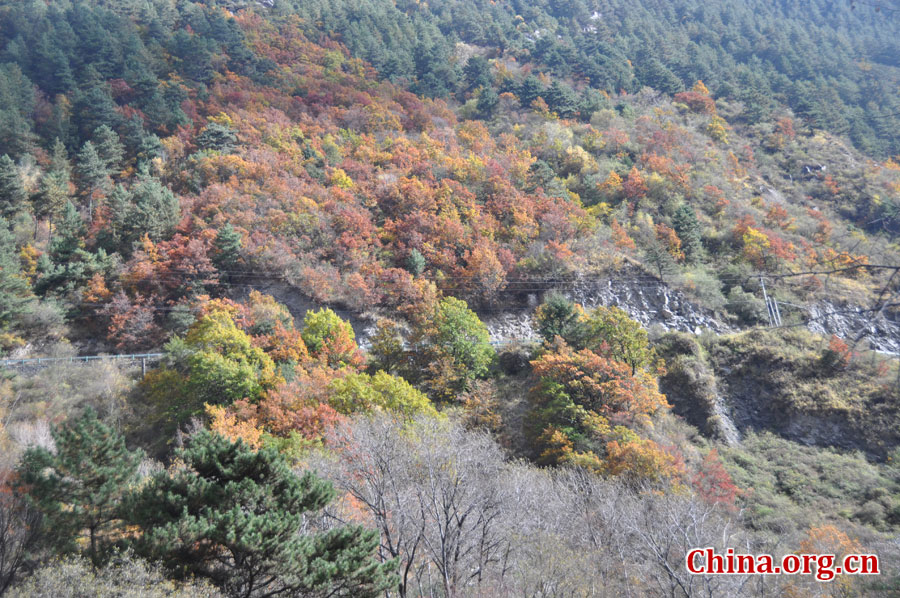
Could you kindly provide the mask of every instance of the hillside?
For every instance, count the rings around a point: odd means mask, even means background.
[[[692,546],[741,547],[754,552],[878,552],[884,571],[878,578],[840,577],[833,587],[844,595],[894,596],[898,586],[900,367],[900,161],[896,11],[876,3],[672,3],[362,2],[64,1],[0,2],[0,345],[5,359],[54,357],[56,362],[5,363],[0,396],[0,595],[58,596],[81,586],[158,595],[291,596],[672,595],[821,595],[816,578],[689,576],[682,565]],[[135,360],[67,360],[81,355],[151,353]]]

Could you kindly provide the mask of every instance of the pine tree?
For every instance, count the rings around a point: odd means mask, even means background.
[[[65,146],[59,138],[56,138],[52,147],[50,160],[49,171],[64,174],[68,179],[71,175],[71,167],[67,150],[66,150]]]
[[[240,441],[234,443],[205,429],[192,437],[185,448],[177,452],[178,467],[156,475],[130,500],[132,519],[144,532],[134,545],[140,554],[160,561],[179,577],[198,576],[210,579],[232,597],[263,598],[279,595],[321,595],[372,598],[394,583],[395,562],[379,563],[375,555],[379,542],[378,534],[358,526],[344,526],[313,535],[303,533],[307,516],[324,508],[336,496],[332,486],[309,471],[298,477],[274,447],[253,451]]]
[[[147,177],[130,190],[133,204],[129,211],[126,223],[130,233],[129,239],[136,240],[146,233],[155,242],[166,239],[172,234],[180,217],[180,207],[178,199],[172,192],[156,180]]]
[[[540,336],[550,343],[558,336],[564,339],[567,343],[576,345],[580,343],[584,336],[584,312],[571,301],[562,295],[554,292],[549,294],[535,312],[535,322]]]
[[[485,88],[490,87],[492,83],[491,68],[490,63],[484,57],[478,56],[471,56],[468,60],[463,70],[467,85],[467,89],[472,90],[481,87]]]
[[[50,244],[49,251],[55,261],[64,263],[70,261],[77,250],[83,248],[86,231],[82,218],[72,202],[67,201],[60,217],[57,234]]]
[[[682,246],[687,262],[696,263],[702,255],[703,249],[701,238],[701,230],[699,221],[693,208],[687,204],[682,204],[676,211],[673,217],[673,227],[682,242]]]
[[[34,87],[18,66],[7,62],[9,58],[7,53],[13,44],[8,44],[5,50],[4,64],[0,64],[0,152],[8,152],[16,156],[31,150],[34,139],[32,115],[34,111],[35,100]]]
[[[407,270],[414,276],[420,276],[427,266],[427,260],[419,250],[414,248],[410,252],[406,264]]]
[[[4,154],[0,159],[0,215],[5,218],[10,219],[18,211],[24,207],[24,203],[27,197],[22,183],[21,175],[16,165],[10,157]]]
[[[229,153],[233,151],[237,143],[237,136],[232,128],[213,122],[206,126],[196,139],[197,144],[201,149],[219,151],[223,153]]]
[[[496,92],[492,87],[484,87],[479,95],[476,106],[479,116],[484,119],[488,120],[492,118],[496,112],[499,101],[499,97]]]
[[[98,241],[100,245],[109,251],[127,253],[128,248],[124,246],[125,237],[128,233],[126,221],[131,202],[131,196],[128,190],[120,185],[115,185],[106,199],[106,208],[108,216],[106,225],[98,236]]]
[[[99,154],[91,141],[86,141],[77,157],[76,164],[76,172],[78,183],[78,192],[88,201],[88,220],[93,222],[93,210],[95,198],[109,190],[110,183],[105,162]]]
[[[545,99],[551,110],[555,112],[564,118],[568,118],[574,115],[578,106],[578,99],[571,87],[567,85],[561,85],[558,81],[554,81],[546,93]]]
[[[5,220],[0,217],[0,329],[7,329],[25,309],[31,299],[31,295],[28,283],[22,275],[14,238]]]
[[[683,90],[683,84],[673,72],[655,57],[650,57],[644,61],[639,71],[641,83],[662,92],[669,94],[673,94]]]
[[[67,153],[61,141],[57,138],[52,148],[49,168],[43,174],[39,183],[39,191],[32,199],[36,216],[45,217],[49,220],[49,233],[52,240],[52,233],[53,221],[58,217],[65,207],[71,196],[70,183],[71,171]]]
[[[643,252],[646,263],[652,266],[656,269],[658,277],[662,280],[664,275],[672,271],[675,267],[676,263],[669,251],[661,242],[654,238],[648,241]]]
[[[114,173],[121,169],[122,162],[124,155],[124,147],[120,140],[119,135],[107,125],[103,125],[95,131],[93,138],[96,149],[105,166],[107,175]]]
[[[544,87],[538,78],[532,75],[528,75],[523,81],[516,92],[522,106],[526,108],[530,107],[532,102],[545,93]]]
[[[58,233],[51,241],[48,252],[39,258],[37,269],[40,276],[34,282],[35,293],[42,295],[50,291],[61,295],[75,292],[78,287],[97,273],[106,272],[111,264],[109,257],[102,248],[93,253],[85,249],[85,226],[81,216],[71,201],[67,202],[59,221]]]
[[[213,258],[213,262],[219,270],[224,271],[234,270],[240,262],[240,253],[242,246],[242,238],[239,232],[234,229],[230,223],[226,223],[217,234],[214,243],[216,252]]]
[[[142,451],[128,451],[122,437],[111,428],[100,421],[93,410],[89,409],[81,417],[54,428],[52,434],[56,449],[55,453],[43,447],[31,447],[26,451],[18,468],[21,489],[44,515],[46,532],[57,547],[64,551],[76,551],[80,538],[87,538],[86,552],[95,565],[99,565],[104,551],[115,539],[120,521],[120,505],[127,488],[135,479],[137,468],[142,458]]]

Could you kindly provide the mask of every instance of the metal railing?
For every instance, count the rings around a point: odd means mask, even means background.
[[[81,356],[61,357],[45,357],[14,359],[12,358],[0,359],[0,367],[33,366],[39,366],[50,365],[54,363],[75,362],[87,362],[109,360],[128,360],[134,362],[140,361],[144,366],[147,361],[153,361],[161,359],[165,354],[163,353],[143,353],[139,354],[122,354],[100,355]]]

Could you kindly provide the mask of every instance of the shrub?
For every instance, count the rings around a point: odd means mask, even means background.
[[[754,325],[766,321],[767,317],[767,311],[764,301],[753,294],[746,292],[739,286],[735,286],[730,289],[728,296],[728,300],[725,306],[728,311],[738,317],[743,324],[750,325]]]
[[[94,569],[87,560],[75,558],[52,561],[35,571],[33,575],[11,589],[7,596],[11,598],[215,598],[221,596],[213,587],[203,582],[192,581],[185,583],[178,583],[165,579],[159,568],[125,553],[113,559],[102,568]]]

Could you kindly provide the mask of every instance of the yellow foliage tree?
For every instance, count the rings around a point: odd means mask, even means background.
[[[708,96],[710,95],[710,91],[705,85],[702,80],[698,80],[692,88],[693,92]]]
[[[210,420],[209,426],[211,430],[234,442],[240,439],[246,445],[254,450],[258,450],[262,445],[263,430],[255,425],[255,420],[240,420],[236,414],[219,405],[211,405],[207,403],[205,407],[206,414]]]
[[[748,227],[742,236],[743,248],[743,253],[745,258],[759,268],[764,267],[767,251],[770,246],[769,237],[762,232],[752,227]]]
[[[718,116],[713,116],[707,126],[706,131],[708,136],[717,141],[728,144],[727,128],[727,124],[725,120]]]

